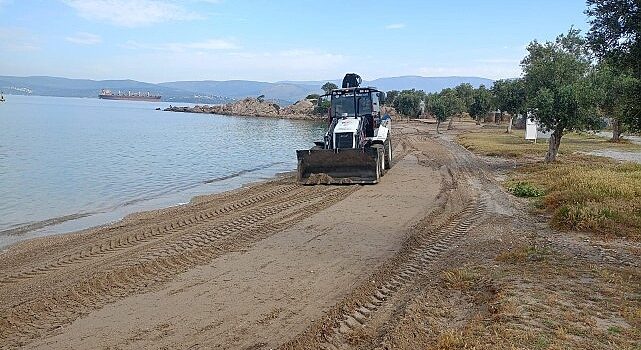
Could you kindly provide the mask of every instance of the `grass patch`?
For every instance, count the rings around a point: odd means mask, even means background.
[[[539,248],[535,246],[523,246],[516,249],[507,250],[502,252],[495,258],[497,261],[513,263],[522,263],[528,261],[543,261],[547,252],[543,249]]]
[[[611,326],[609,327],[608,328],[608,332],[616,334],[618,334],[622,332],[621,328],[620,328],[616,326]]]
[[[464,268],[460,268],[456,269],[448,270],[442,273],[441,277],[445,285],[449,288],[461,290],[467,290],[472,288],[476,283],[479,278],[478,274],[468,269]]]
[[[476,132],[470,132],[463,134],[458,137],[458,142],[471,151],[488,156],[497,156],[511,158],[537,158],[544,157],[548,147],[547,140],[539,140],[536,144],[530,141],[524,139],[524,131],[520,130],[516,130],[509,134],[505,133],[503,129],[498,130],[494,129],[490,129]],[[604,149],[627,151],[641,151],[641,146],[627,142],[613,143],[606,139],[598,136],[586,133],[571,133],[563,136],[559,151],[559,155],[565,155],[577,152],[587,152]]]
[[[632,163],[620,163],[607,158],[576,154],[576,152],[587,152],[606,149],[622,151],[641,151],[641,146],[630,143],[613,143],[606,139],[585,133],[571,133],[563,137],[559,152],[562,156],[556,163],[550,164],[539,162],[523,166],[510,175],[507,182],[508,191],[519,197],[538,197],[536,204],[541,210],[550,214],[552,224],[555,228],[593,232],[605,235],[641,239],[641,165]],[[541,159],[546,154],[548,144],[544,141],[536,144],[523,139],[523,131],[507,134],[499,130],[483,130],[460,135],[458,141],[467,148],[482,155],[527,159]]]
[[[596,157],[574,157],[569,161],[552,164],[532,164],[521,169],[512,176],[544,189],[546,195],[538,202],[541,208],[552,215],[552,224],[557,228],[588,231],[614,236],[627,237],[641,239],[641,164],[626,163],[622,164]]]
[[[451,330],[446,330],[438,336],[437,342],[435,348],[437,349],[441,349],[445,350],[450,349],[461,349],[465,348],[465,340],[462,334]]]
[[[516,196],[521,197],[539,197],[544,195],[544,191],[537,188],[526,182],[518,182],[513,185],[508,186],[508,191]]]

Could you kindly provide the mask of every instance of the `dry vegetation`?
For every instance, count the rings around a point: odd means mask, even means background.
[[[641,146],[627,143],[612,143],[605,139],[587,134],[571,134],[563,137],[560,161],[552,164],[546,164],[540,161],[547,149],[547,143],[541,142],[536,144],[523,140],[522,133],[506,134],[498,130],[484,130],[486,131],[469,133],[459,136],[459,142],[467,148],[483,155],[511,158],[520,158],[525,165],[510,174],[505,186],[516,195],[527,197],[538,197],[535,202],[537,208],[551,216],[551,222],[555,228],[595,232],[610,237],[614,236],[641,239],[641,164],[621,163],[605,158],[585,155],[581,152],[606,149],[625,151],[641,151]]]
[[[525,140],[522,131],[516,130],[510,134],[505,133],[503,128],[500,129],[492,128],[477,132],[469,132],[459,136],[458,140],[460,144],[476,153],[488,156],[497,156],[511,158],[519,158],[536,159],[544,157],[547,150],[548,146],[545,140],[541,140],[537,143]],[[563,155],[570,155],[577,152],[586,152],[604,149],[610,149],[622,151],[641,151],[641,146],[625,142],[617,143],[609,142],[607,139],[586,133],[574,133],[563,136],[559,151],[560,159],[564,159]]]
[[[552,215],[552,224],[557,228],[596,232],[605,235],[641,239],[641,164],[624,163],[622,164],[597,157],[577,156],[558,164],[543,164],[529,165],[514,173],[511,177],[544,189],[545,194],[536,205]]]

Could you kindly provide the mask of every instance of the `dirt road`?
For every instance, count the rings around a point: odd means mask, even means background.
[[[0,345],[6,348],[151,348],[290,349],[405,348],[457,345],[467,330],[483,329],[475,334],[479,343],[495,346],[510,337],[501,333],[509,328],[515,338],[529,340],[532,332],[547,332],[533,313],[524,319],[500,318],[512,312],[513,297],[527,296],[534,305],[540,298],[525,287],[529,269],[533,277],[546,266],[515,266],[512,261],[495,258],[539,242],[547,248],[540,261],[560,266],[552,252],[569,250],[582,261],[603,261],[604,243],[597,246],[540,235],[545,225],[524,215],[524,204],[514,201],[494,182],[492,173],[476,157],[418,123],[396,123],[394,148],[396,163],[377,186],[298,186],[290,176],[227,193],[197,198],[190,205],[139,214],[111,226],[84,232],[23,242],[0,256]],[[616,324],[624,329],[633,328],[608,301],[600,310],[601,328]],[[608,256],[635,268],[634,251],[626,250],[613,243],[607,246]],[[554,288],[560,275],[546,274]],[[569,294],[563,305],[573,302]]]

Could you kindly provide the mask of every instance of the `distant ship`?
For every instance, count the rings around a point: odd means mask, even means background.
[[[111,90],[103,89],[99,95],[99,99],[120,100],[145,101],[155,102],[156,101],[160,101],[161,96],[157,95],[152,95],[149,91],[145,94],[140,92],[133,92],[129,91],[125,94],[120,91],[115,95]]]

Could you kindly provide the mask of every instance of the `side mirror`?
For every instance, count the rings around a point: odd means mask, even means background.
[[[381,92],[383,91],[379,92],[379,100],[381,105],[384,105],[385,104],[386,96],[385,92]]]

